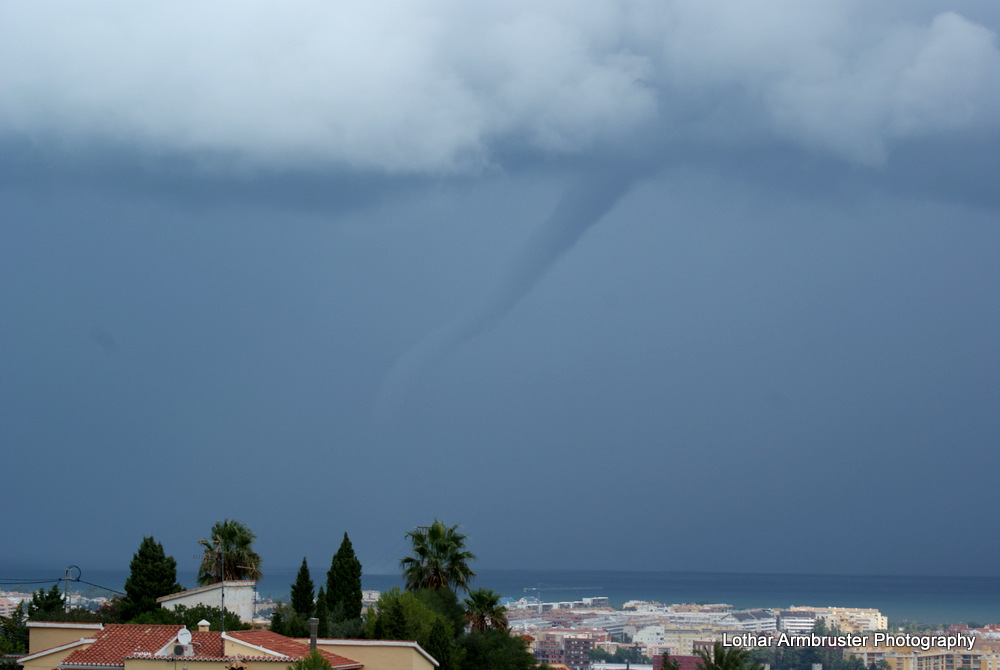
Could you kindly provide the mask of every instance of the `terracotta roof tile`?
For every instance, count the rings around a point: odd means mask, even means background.
[[[92,665],[123,666],[125,657],[141,653],[157,653],[174,639],[183,626],[177,625],[155,625],[109,624],[94,636],[94,643],[70,653],[60,665]]]
[[[264,629],[247,630],[227,632],[228,636],[242,642],[260,647],[285,655],[288,659],[297,660],[309,655],[310,649],[308,644]],[[319,650],[322,655],[329,661],[334,668],[360,668],[363,664],[327,651]]]
[[[177,635],[183,626],[173,625],[111,624],[92,636],[93,643],[71,652],[59,666],[69,668],[79,666],[124,668],[125,659],[137,658],[174,659],[167,647],[176,641]],[[235,640],[261,648],[281,655],[274,656],[264,653],[237,657],[243,660],[280,662],[286,664],[309,655],[309,644],[262,629],[243,631],[233,631],[225,634]],[[192,660],[233,660],[237,655],[225,653],[223,637],[220,632],[192,632],[193,656],[187,657]],[[335,669],[348,669],[361,668],[363,664],[330,652],[319,651]],[[168,654],[162,653],[167,648]]]
[[[191,631],[192,643],[196,657],[206,656],[216,658],[220,658],[224,657],[224,647],[222,640],[221,633],[217,632],[211,632]]]

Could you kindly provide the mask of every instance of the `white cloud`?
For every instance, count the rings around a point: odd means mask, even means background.
[[[995,36],[989,31],[953,13],[945,13],[936,17],[928,30],[920,49],[901,73],[893,97],[892,132],[900,136],[925,132],[939,128],[958,128],[974,124],[995,122],[1000,115],[1000,54],[997,50]]]
[[[777,0],[749,5],[682,0],[671,3],[509,3],[493,6],[454,2],[346,3],[4,3],[0,8],[0,94],[4,100],[0,131],[46,142],[106,141],[136,144],[151,152],[208,151],[257,166],[333,164],[394,172],[445,172],[477,170],[490,163],[496,147],[507,142],[541,153],[575,154],[603,145],[631,146],[657,127],[661,136],[707,136],[716,139],[780,137],[855,160],[878,162],[892,140],[995,121],[1000,59],[992,32],[953,13],[942,14],[927,25],[898,19],[866,25],[848,3]]]
[[[855,54],[831,60],[831,67],[807,69],[777,81],[770,93],[771,113],[778,133],[862,162],[877,163],[883,160],[890,142],[902,138],[962,128],[996,119],[1000,111],[1000,58],[992,33],[952,13],[939,15],[928,27],[899,26],[891,30],[876,43]]]

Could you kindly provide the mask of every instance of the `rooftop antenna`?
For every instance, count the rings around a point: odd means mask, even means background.
[[[221,564],[221,612],[220,616],[221,620],[221,630],[224,635],[226,631],[225,612],[225,583],[226,579],[225,564],[225,553],[222,549],[222,542],[221,537],[217,536],[216,541]]]
[[[221,569],[220,574],[221,596],[221,632],[226,633],[225,622],[225,554],[222,548],[222,540],[220,536],[216,535],[213,539],[215,543],[213,548],[211,544],[206,540],[199,540],[199,543],[207,548],[205,553],[200,555],[195,555],[195,558],[204,558],[204,554],[210,553],[214,554],[215,559],[220,563]]]

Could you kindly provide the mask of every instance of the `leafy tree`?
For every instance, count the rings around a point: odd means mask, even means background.
[[[177,581],[176,559],[166,556],[162,545],[151,536],[144,537],[137,552],[133,556],[130,565],[130,575],[124,584],[125,595],[120,604],[120,616],[123,621],[128,621],[147,611],[151,611],[161,606],[155,600],[162,596],[182,591],[183,587]]]
[[[326,595],[328,608],[334,621],[341,621],[349,619],[360,619],[362,608],[362,566],[355,554],[347,533],[345,532],[341,545],[332,559],[330,569],[327,574]]]
[[[643,654],[638,647],[621,647],[620,645],[612,656],[612,662],[619,663],[651,664],[651,659]]]
[[[133,619],[130,623],[178,625],[182,625],[191,630],[196,630],[199,621],[206,620],[210,622],[210,631],[222,631],[222,612],[221,608],[201,604],[189,607],[181,605],[172,610],[161,608],[146,612]],[[226,631],[250,629],[250,625],[242,622],[236,614],[227,609],[225,613],[225,627]]]
[[[7,670],[12,670],[17,667],[15,662],[4,659],[1,657],[11,654],[21,654],[26,653],[26,648],[16,647],[13,642],[3,635],[0,635],[0,668]],[[7,619],[4,617],[0,617],[0,627]]]
[[[472,632],[461,638],[460,645],[465,655],[460,666],[461,670],[536,670],[537,666],[536,660],[529,650],[527,642],[521,637],[512,636],[505,632],[496,630],[488,630],[481,632]]]
[[[305,556],[295,581],[291,586],[291,607],[298,615],[304,619],[308,619],[312,616],[315,607],[314,598],[314,585],[311,577]]]
[[[97,613],[101,621],[105,623],[124,623],[125,620],[121,617],[121,612],[123,597],[119,595],[115,595],[103,603],[100,607]]]
[[[329,637],[337,639],[364,639],[366,636],[366,624],[364,620],[359,617],[354,619],[343,619],[339,621],[329,621],[326,629]]]
[[[679,670],[679,663],[677,659],[671,658],[668,652],[664,651],[661,657],[660,670]]]
[[[317,650],[312,650],[308,656],[302,658],[287,666],[287,670],[333,670],[330,662]]]
[[[209,538],[199,540],[199,544],[205,548],[199,569],[198,580],[200,585],[210,585],[225,580],[259,579],[261,575],[261,557],[251,548],[257,536],[245,525],[235,520],[227,519],[213,525]]]
[[[272,615],[269,629],[272,631],[288,637],[306,637],[310,634],[309,625],[306,619],[301,616],[291,607],[285,604],[279,604]]]
[[[711,653],[703,649],[696,650],[696,654],[700,657],[697,666],[703,670],[762,670],[762,666],[750,659],[749,652],[745,649],[740,647],[726,648],[721,641],[716,640]]]
[[[457,530],[457,525],[448,527],[436,518],[430,527],[409,532],[406,537],[412,542],[412,553],[400,561],[407,589],[412,591],[421,588],[431,588],[435,589],[448,587],[468,591],[469,582],[476,576],[469,563],[477,557],[465,548],[466,536]]]
[[[0,617],[0,654],[15,654],[27,652],[29,639],[29,631],[27,627],[27,616],[25,610],[24,602],[20,602],[13,611],[11,617]]]
[[[182,605],[175,607],[174,612],[178,618],[180,623],[190,630],[197,630],[198,622],[202,620],[210,621],[210,631],[222,631],[223,610],[219,607],[200,604],[188,607]],[[225,623],[226,631],[251,629],[252,625],[241,621],[235,613],[227,609],[224,611]]]
[[[294,613],[286,604],[279,603],[275,608],[270,618],[268,629],[273,632],[284,635],[287,628],[289,616]]]
[[[366,626],[368,639],[390,639],[415,640],[423,646],[428,639],[434,622],[440,616],[411,592],[402,592],[394,586],[390,591],[383,592],[374,607],[370,609]]]
[[[65,611],[59,610],[51,612],[38,612],[32,619],[36,621],[71,622],[80,623],[112,623],[104,621],[99,613],[83,608],[75,607]]]
[[[499,604],[500,595],[492,590],[485,588],[480,588],[470,592],[465,601],[466,612],[465,617],[469,624],[471,630],[480,632],[491,629],[506,631],[508,627],[506,608]]]
[[[444,618],[453,634],[463,633],[466,625],[466,611],[454,592],[449,588],[432,589],[425,588],[412,592],[417,599],[438,615]]]
[[[54,584],[48,592],[41,588],[32,594],[32,598],[27,607],[27,614],[29,618],[36,620],[51,620],[51,615],[60,615],[64,613],[64,608],[65,602],[62,594],[59,589],[58,585]]]
[[[134,624],[157,625],[175,625],[179,623],[179,618],[175,611],[165,608],[160,608],[144,612],[127,623]]]
[[[762,665],[769,664],[773,670],[799,670],[810,668],[814,662],[823,664],[824,670],[844,670],[842,654],[839,650],[826,649],[812,646],[801,647],[780,645],[749,649],[749,660]]]
[[[614,656],[610,652],[603,648],[599,647],[593,647],[587,651],[589,660],[604,662],[610,662]]]

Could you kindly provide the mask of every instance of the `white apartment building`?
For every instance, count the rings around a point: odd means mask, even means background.
[[[780,630],[793,634],[806,634],[812,632],[817,616],[815,612],[810,610],[783,610],[778,617],[778,626]]]
[[[762,633],[773,632],[777,630],[777,617],[773,612],[761,609],[730,612],[719,620],[720,625],[744,631]]]

